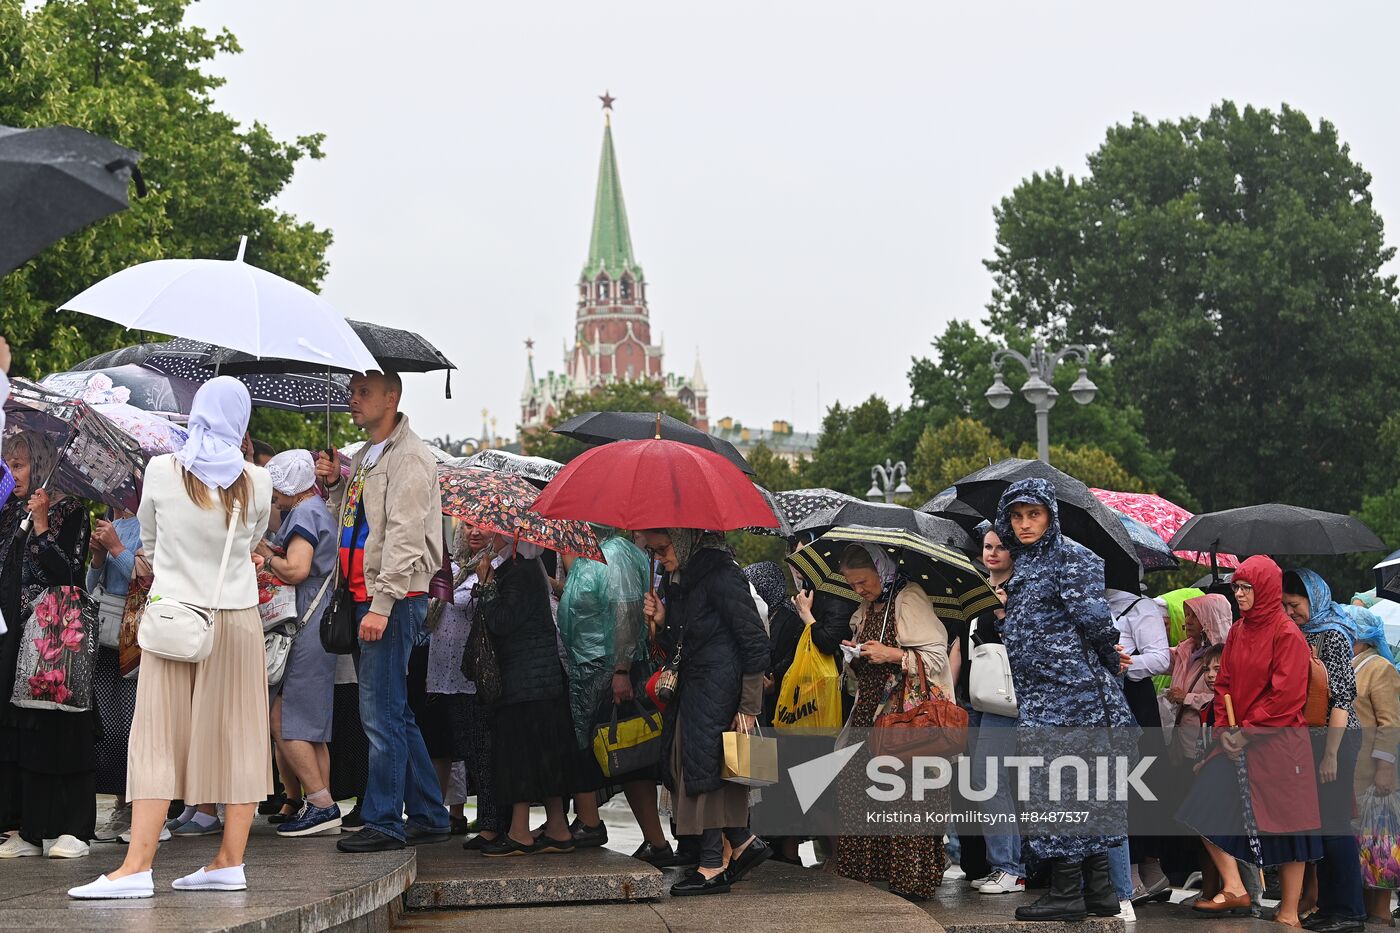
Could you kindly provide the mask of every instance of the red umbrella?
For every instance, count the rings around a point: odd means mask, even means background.
[[[532,508],[545,517],[585,520],[633,530],[666,527],[696,528],[720,531],[752,526],[775,527],[779,521],[749,478],[720,454],[675,441],[653,439],[614,442],[588,450],[569,463],[547,486]]]
[[[1091,493],[1104,504],[1148,526],[1168,544],[1177,531],[1193,517],[1192,513],[1162,497],[1151,494],[1130,493],[1091,488]],[[1197,551],[1176,551],[1176,556],[1207,566],[1211,565],[1210,554]],[[1217,566],[1232,570],[1240,565],[1239,557],[1227,554],[1217,554]]]
[[[539,491],[521,476],[472,467],[439,466],[439,476],[443,513],[482,528],[529,542],[554,551],[606,562],[593,532],[581,521],[557,520],[546,518],[529,509]]]

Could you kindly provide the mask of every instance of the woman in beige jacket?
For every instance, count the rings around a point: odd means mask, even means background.
[[[1352,665],[1356,681],[1355,711],[1363,731],[1354,780],[1354,791],[1357,798],[1374,788],[1374,794],[1382,796],[1395,792],[1397,746],[1400,746],[1400,677],[1386,644],[1383,626],[1377,620],[1372,626],[1362,626],[1354,642]],[[1365,887],[1363,894],[1369,919],[1390,923],[1391,889]],[[1363,882],[1365,868],[1363,848]]]
[[[930,692],[936,687],[950,700],[954,697],[946,629],[937,616],[923,588],[899,575],[892,559],[877,546],[852,544],[843,553],[840,565],[842,575],[862,601],[851,620],[852,638],[842,644],[857,652],[847,667],[858,684],[849,726],[856,729],[871,729],[876,718],[897,703],[901,684],[918,685],[921,662]],[[867,882],[888,881],[890,891],[915,902],[932,896],[941,882],[945,864],[942,835],[924,826],[919,834],[910,836],[844,835],[837,840],[836,869],[842,876]],[[864,794],[864,774],[858,781],[844,781],[838,792],[843,812],[863,812],[868,800]],[[928,813],[947,812],[950,803],[947,789],[925,796],[923,806]]]

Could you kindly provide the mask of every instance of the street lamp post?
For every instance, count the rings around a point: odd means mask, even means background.
[[[896,496],[913,494],[913,490],[907,483],[907,467],[904,461],[894,462],[887,458],[883,465],[877,464],[871,467],[872,487],[866,492],[866,500],[874,502],[882,501],[893,504]]]
[[[1007,358],[1020,362],[1028,377],[1021,391],[1023,397],[1034,406],[1037,420],[1038,457],[1042,462],[1049,463],[1048,415],[1056,403],[1059,394],[1052,384],[1055,371],[1062,362],[1073,359],[1079,363],[1079,376],[1070,388],[1070,393],[1076,402],[1084,406],[1094,399],[1098,389],[1088,376],[1087,366],[1090,361],[1089,349],[1082,345],[1069,345],[1050,355],[1043,341],[1038,340],[1029,358],[1013,349],[1003,348],[993,353],[992,364],[995,371],[994,381],[984,395],[994,409],[1006,409],[1015,393],[1003,382],[1002,367]]]

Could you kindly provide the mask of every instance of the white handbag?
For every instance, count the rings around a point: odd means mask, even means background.
[[[970,648],[971,668],[969,682],[969,697],[971,706],[977,711],[1013,718],[1018,716],[1018,708],[1010,666],[1005,646],[998,643],[973,644]],[[976,631],[975,625],[969,636],[969,643]]]
[[[220,602],[240,507],[235,504],[230,517],[215,592],[211,610],[175,600],[163,598],[155,593],[150,594],[137,631],[137,641],[143,653],[173,661],[197,663],[208,657],[213,648],[213,616]]]

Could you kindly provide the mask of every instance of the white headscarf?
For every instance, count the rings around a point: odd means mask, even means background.
[[[304,492],[314,486],[316,481],[314,461],[310,452],[304,449],[292,449],[277,454],[266,463],[265,467],[269,472],[274,490],[280,494],[290,496]]]
[[[251,400],[247,389],[238,379],[221,375],[207,382],[199,388],[194,397],[188,424],[189,435],[185,445],[175,456],[186,468],[207,485],[220,489],[226,489],[233,485],[242,474],[246,465],[241,449],[251,413]]]
[[[883,585],[887,586],[895,580],[898,572],[897,567],[893,559],[885,549],[877,545],[863,542],[862,546],[870,556],[875,565],[876,571]]]

